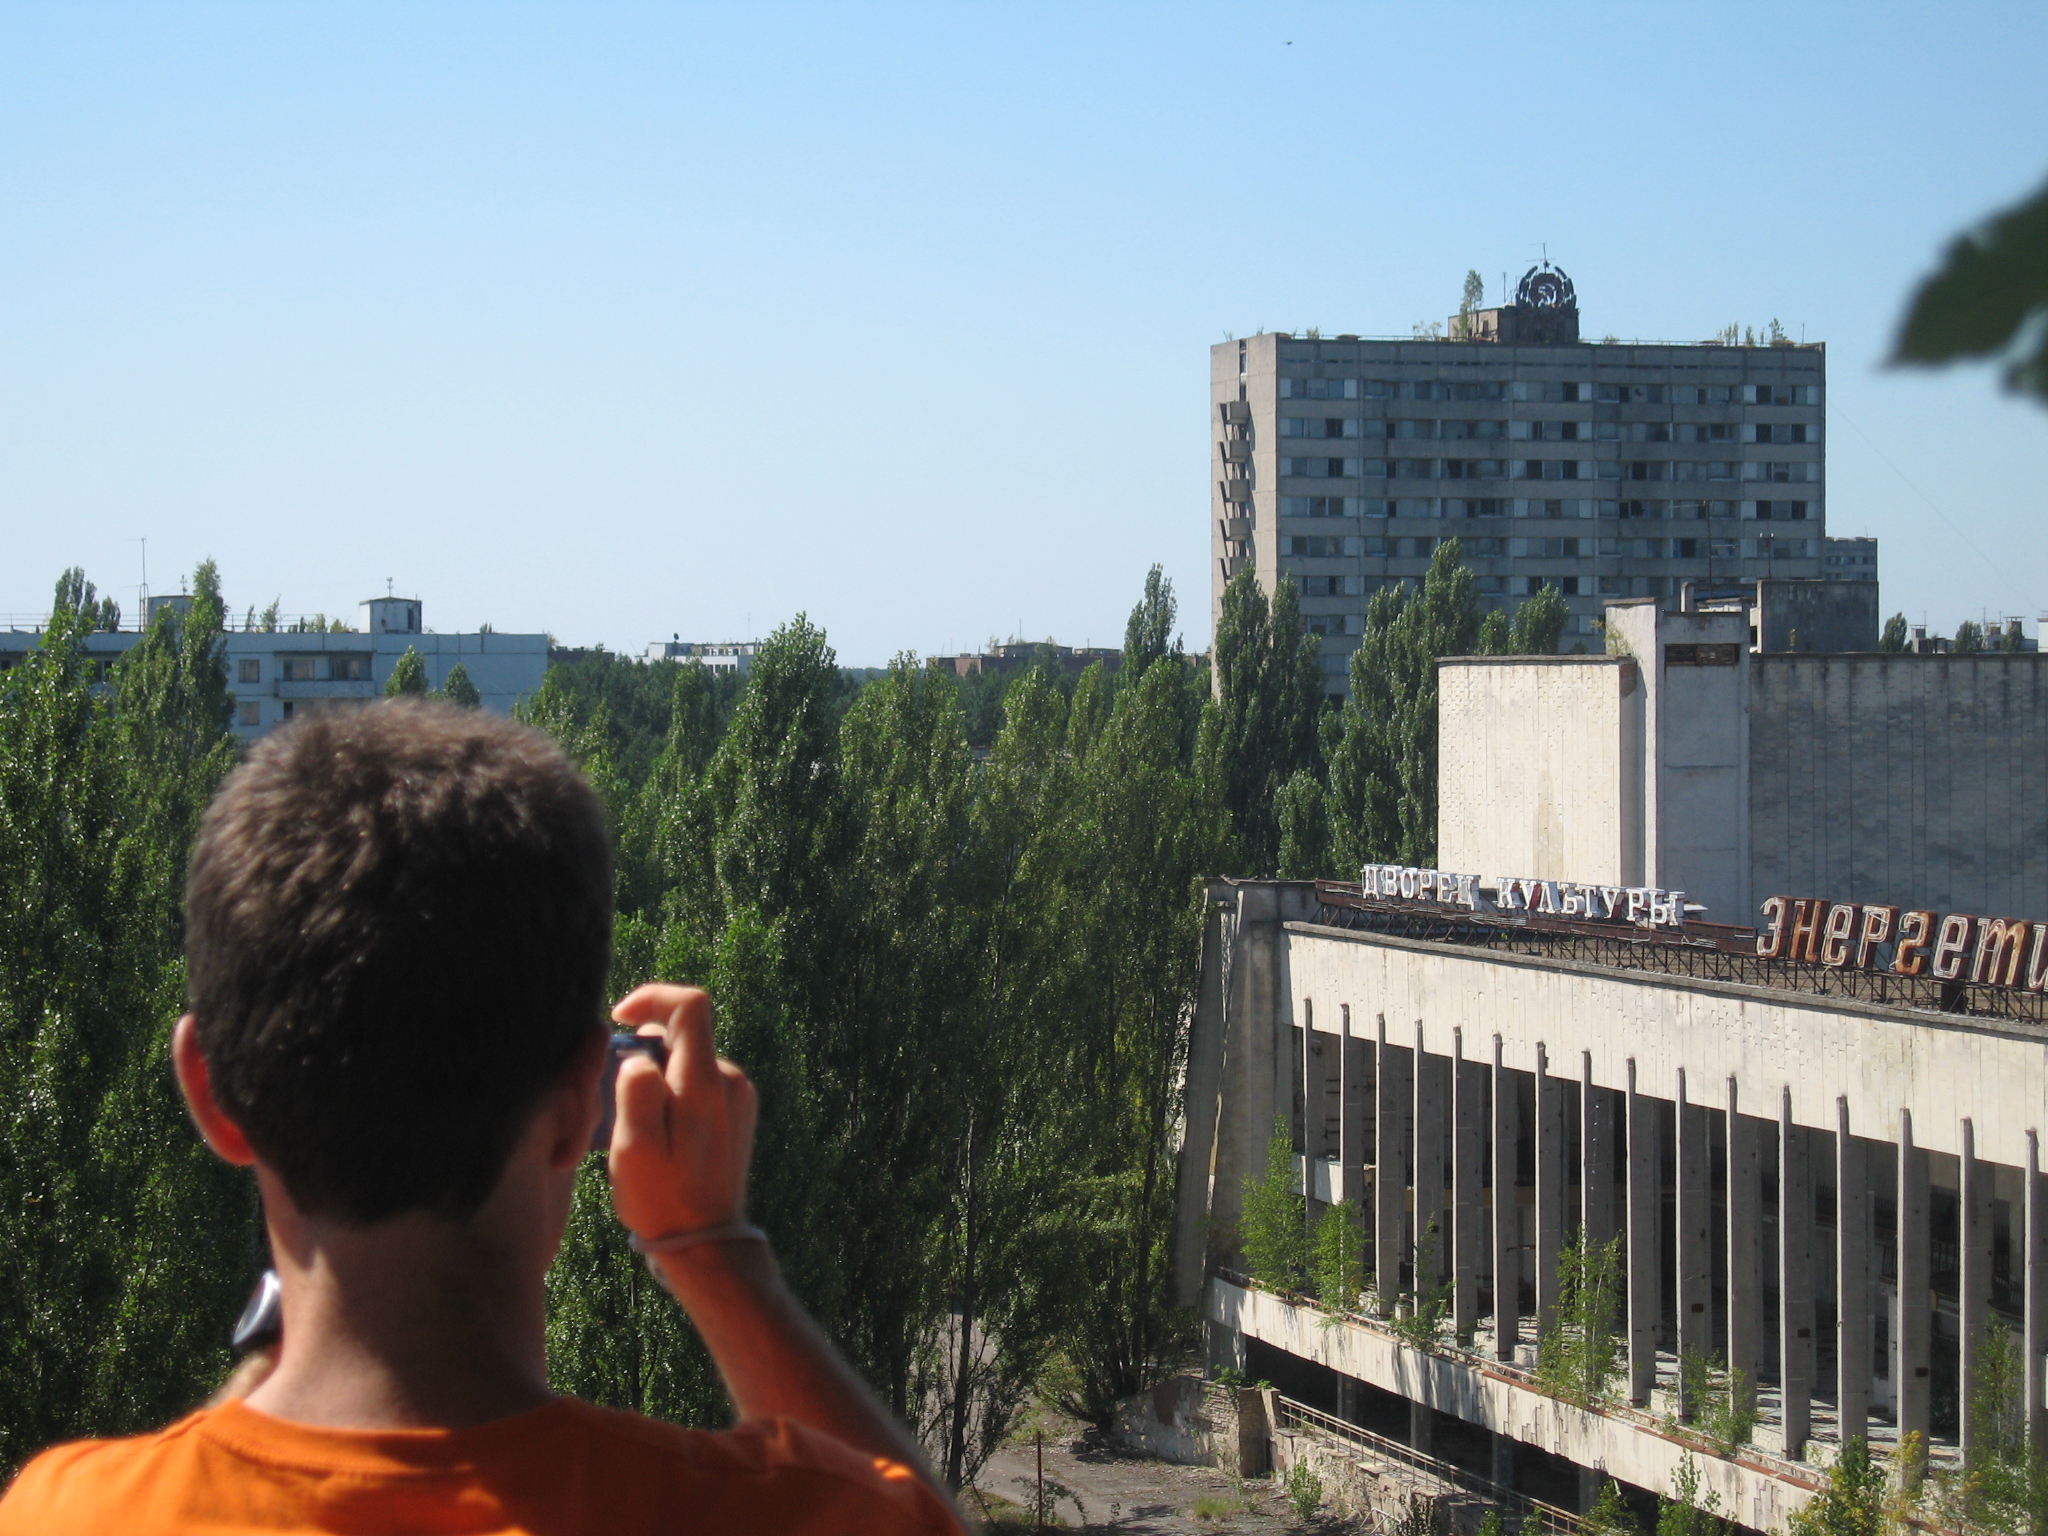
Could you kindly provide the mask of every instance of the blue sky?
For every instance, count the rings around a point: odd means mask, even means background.
[[[2048,56],[2048,7],[2004,5],[391,5],[120,6],[0,5],[0,613],[40,612],[65,565],[132,599],[143,536],[156,591],[211,554],[234,604],[344,613],[387,582],[424,597],[433,628],[544,629],[571,643],[735,638],[808,610],[851,664],[976,646],[993,634],[1113,644],[1152,561],[1175,578],[1191,645],[1207,641],[1206,348],[1229,332],[1308,327],[1387,334],[1450,312],[1466,269],[1518,273],[1547,248],[1576,280],[1589,334],[1685,339],[1771,319],[1830,346],[1830,531],[1881,537],[1885,606],[1937,624],[2048,607],[2048,411],[2004,397],[1984,367],[1918,376],[1879,368],[1908,291],[1953,231],[2040,185],[2048,160],[2038,61]]]

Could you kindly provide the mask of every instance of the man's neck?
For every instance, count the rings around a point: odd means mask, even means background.
[[[284,1342],[276,1370],[246,1399],[250,1407],[280,1419],[334,1428],[467,1427],[541,1407],[555,1398],[545,1382],[542,1275],[468,1226],[410,1214],[366,1229],[311,1222],[272,1223],[271,1238],[283,1291]]]

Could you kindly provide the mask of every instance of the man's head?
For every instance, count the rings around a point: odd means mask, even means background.
[[[603,811],[592,790],[555,746],[530,728],[477,712],[408,700],[323,712],[272,733],[231,776],[205,816],[186,893],[190,1000],[213,1097],[304,1213],[364,1226],[410,1210],[463,1219],[482,1206],[540,1101],[600,1028],[609,958],[612,864]]]

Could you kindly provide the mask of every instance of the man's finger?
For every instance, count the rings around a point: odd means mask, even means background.
[[[676,1094],[692,1101],[717,1090],[722,1077],[714,1043],[709,994],[697,988],[681,989],[668,1020],[667,1041],[670,1054],[668,1081]]]
[[[615,1086],[616,1114],[610,1151],[616,1157],[621,1151],[637,1149],[637,1143],[649,1142],[665,1154],[673,1138],[669,1117],[671,1098],[668,1086],[652,1061],[637,1054],[622,1061]]]

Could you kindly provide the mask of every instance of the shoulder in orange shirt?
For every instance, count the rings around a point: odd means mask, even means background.
[[[722,1432],[697,1431],[565,1399],[531,1412],[465,1430],[360,1431],[323,1429],[276,1420],[235,1402],[199,1411],[152,1436],[61,1445],[32,1460],[0,1503],[0,1536],[69,1536],[117,1531],[133,1536],[242,1536],[246,1533],[396,1532],[478,1536],[540,1536],[724,1531],[825,1536],[853,1533],[957,1534],[958,1521],[910,1470],[786,1421],[753,1422]]]

